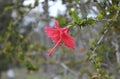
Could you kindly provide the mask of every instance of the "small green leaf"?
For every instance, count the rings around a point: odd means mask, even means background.
[[[77,13],[75,11],[71,11],[72,17],[75,22],[78,22],[79,21],[79,17]]]
[[[8,30],[12,30],[13,25],[13,21],[12,19],[9,23],[8,28]]]
[[[103,15],[99,13],[97,17],[98,21],[99,20],[103,19]]]
[[[15,7],[11,6],[6,6],[4,9],[4,11],[8,11],[13,9]]]
[[[40,1],[36,0],[34,4],[34,8],[36,6],[38,6],[39,2]]]
[[[95,20],[91,18],[88,18],[88,24],[92,25],[93,24],[95,23]]]

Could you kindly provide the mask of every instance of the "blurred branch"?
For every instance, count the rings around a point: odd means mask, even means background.
[[[58,60],[56,63],[61,66],[64,70],[64,74],[66,74],[68,70],[71,74],[72,74],[78,79],[79,74],[73,70],[68,67],[68,66],[63,63],[60,63]]]
[[[74,75],[78,76],[78,73],[77,73],[71,69],[66,65],[64,63],[60,63],[60,64],[64,69],[64,70],[68,71]]]
[[[119,46],[117,40],[113,41],[112,40],[112,44],[115,48],[116,53],[117,63],[120,64],[120,55]]]
[[[109,54],[109,52],[106,52],[106,61],[107,59],[109,69],[111,70],[115,77],[115,79],[119,79],[119,73],[118,75],[117,70],[114,63],[110,61]]]

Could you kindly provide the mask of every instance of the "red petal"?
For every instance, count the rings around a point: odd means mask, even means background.
[[[75,45],[74,38],[66,33],[64,33],[62,37],[62,40],[66,46],[67,46],[74,50],[75,48],[74,49]]]
[[[54,43],[57,43],[59,41],[60,37],[60,35],[58,34],[60,34],[58,30],[48,27],[45,27],[45,31],[48,37],[50,37]]]
[[[45,27],[45,31],[47,35],[47,36],[51,38],[56,36],[56,31],[57,33],[56,29],[51,28],[49,27]]]
[[[58,21],[55,21],[55,25],[54,23],[55,28],[59,28],[59,24]]]
[[[67,27],[63,27],[65,28],[62,28],[63,32],[67,34],[69,30]]]

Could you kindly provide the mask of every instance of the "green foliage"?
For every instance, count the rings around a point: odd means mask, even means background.
[[[20,8],[22,8],[21,3],[22,5],[23,1],[16,1],[14,5],[11,0],[9,3],[10,4],[2,2],[3,6],[2,9],[0,8],[3,13],[3,16],[0,17],[0,21],[1,20],[6,16],[10,16],[7,19],[3,20],[2,25],[0,25],[0,28],[3,28],[1,29],[0,30],[0,71],[2,71],[7,70],[11,64],[12,64],[19,67],[19,66],[23,65],[24,67],[25,65],[28,70],[32,70],[35,71],[39,69],[39,66],[37,62],[40,60],[41,64],[44,63],[44,57],[40,58],[36,57],[38,55],[34,54],[33,55],[28,54],[29,49],[31,52],[34,51],[38,52],[42,52],[47,49],[46,48],[46,47],[42,45],[40,47],[40,43],[38,42],[37,42],[33,44],[31,44],[31,40],[30,38],[32,37],[28,37],[30,31],[33,31],[29,29],[32,27],[27,28],[28,31],[24,33],[19,33],[19,29],[23,27],[20,26],[20,24],[23,19],[23,17],[26,13],[27,12],[23,9]],[[20,18],[16,20],[15,20],[11,17],[10,17],[12,12],[15,8],[16,11],[18,11],[18,15]],[[38,5],[38,0],[36,0],[35,5],[34,7]],[[18,63],[20,64],[15,64]]]

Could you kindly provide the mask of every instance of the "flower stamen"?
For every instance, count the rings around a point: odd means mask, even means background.
[[[48,56],[49,56],[54,53],[54,49],[60,44],[61,40],[61,38],[54,46],[52,49],[51,48],[48,54]]]

